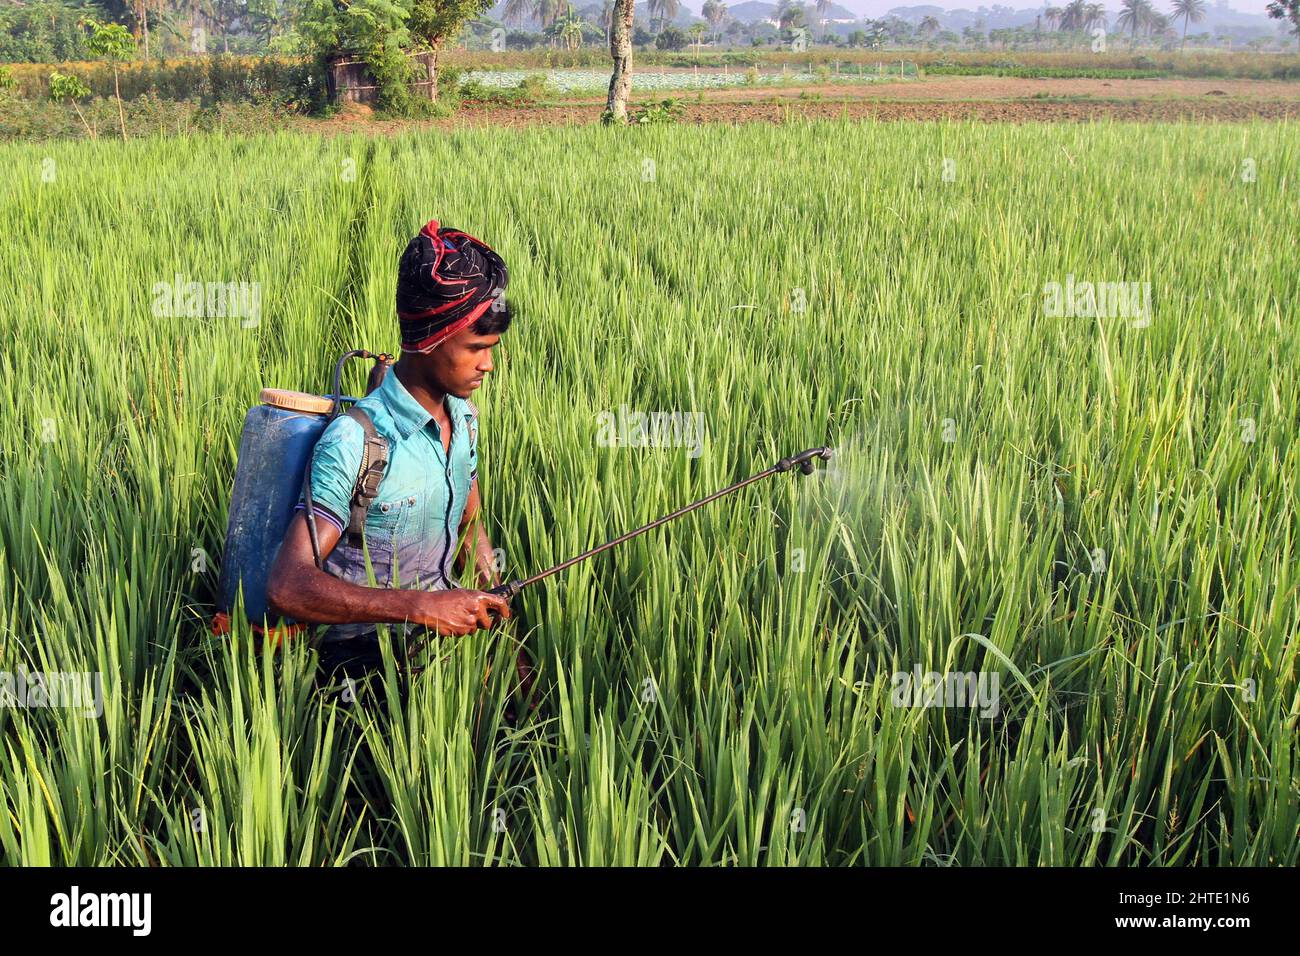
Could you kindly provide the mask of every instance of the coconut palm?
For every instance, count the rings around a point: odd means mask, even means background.
[[[1049,29],[1055,30],[1059,27],[1062,18],[1063,12],[1060,8],[1054,7],[1048,7],[1044,12],[1043,16],[1048,25]]]
[[[1180,17],[1184,20],[1181,49],[1185,49],[1187,30],[1189,22],[1201,23],[1206,17],[1206,7],[1205,0],[1173,0],[1173,16],[1175,20]]]
[[[1115,23],[1120,30],[1129,29],[1133,40],[1135,41],[1137,30],[1142,29],[1145,33],[1150,30],[1155,12],[1149,0],[1121,0],[1121,11]]]
[[[941,24],[933,15],[927,15],[921,19],[918,25],[918,31],[922,34],[928,36],[932,36],[941,29]]]
[[[713,30],[716,39],[719,35],[718,30],[729,14],[726,7],[720,0],[705,0],[702,9],[701,14]]]
[[[554,25],[560,19],[569,13],[570,4],[565,0],[507,0],[501,16],[502,22],[511,25],[518,26],[522,24],[531,16],[544,28]]]
[[[1086,16],[1087,0],[1072,0],[1063,9],[1060,22],[1060,28],[1064,31],[1073,31],[1083,29]]]
[[[536,0],[506,0],[502,13],[502,22],[509,25],[518,26],[522,25],[533,12],[536,5]]]
[[[1084,30],[1099,26],[1105,28],[1107,21],[1107,13],[1103,4],[1099,3],[1090,3],[1086,5]]]
[[[821,28],[823,39],[825,36],[825,26],[833,0],[816,0],[815,6],[818,23]]]
[[[675,19],[680,9],[680,0],[649,0],[648,7],[653,21],[657,16],[658,22],[658,28],[654,32],[658,33],[665,24]]]

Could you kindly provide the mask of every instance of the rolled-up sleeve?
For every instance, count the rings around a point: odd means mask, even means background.
[[[349,519],[351,501],[361,462],[365,434],[359,423],[346,416],[339,416],[326,429],[314,448],[311,461],[311,481],[314,514],[335,524],[341,531],[345,530]],[[305,495],[300,495],[298,509],[305,509]]]

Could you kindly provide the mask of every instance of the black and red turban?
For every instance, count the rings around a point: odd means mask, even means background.
[[[496,303],[504,304],[504,292],[508,282],[508,271],[502,258],[484,242],[462,231],[441,227],[437,220],[430,220],[408,244],[399,262],[396,298],[396,308],[401,328],[401,349],[405,352],[428,353],[442,342],[471,325]]]

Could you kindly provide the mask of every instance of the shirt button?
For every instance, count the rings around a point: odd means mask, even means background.
[[[387,514],[390,510],[390,506],[389,503],[381,503],[381,511]]]
[[[412,506],[416,504],[416,500],[415,496],[408,497],[408,504]]]

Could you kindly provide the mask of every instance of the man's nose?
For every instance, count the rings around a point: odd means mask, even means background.
[[[493,363],[490,349],[485,349],[482,354],[482,357],[476,369],[484,374],[493,370]]]

